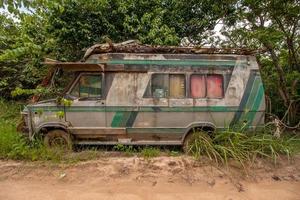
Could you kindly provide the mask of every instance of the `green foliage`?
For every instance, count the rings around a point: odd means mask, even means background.
[[[124,152],[126,156],[127,155],[130,156],[135,154],[139,154],[145,158],[149,159],[150,158],[159,156],[161,152],[160,151],[158,148],[150,147],[136,147],[136,148],[130,145],[117,144],[112,148],[117,151]]]
[[[135,154],[138,153],[138,149],[133,147],[134,146],[128,145],[118,144],[114,146],[113,145],[113,149],[116,151],[124,152],[126,154],[124,155],[130,156]]]
[[[38,92],[33,90],[46,74],[47,68],[41,64],[44,57],[65,61],[72,61],[81,59],[84,52],[82,50],[96,43],[103,42],[108,38],[115,42],[131,39],[137,39],[144,43],[162,45],[179,45],[182,39],[186,39],[191,42],[199,44],[204,37],[202,33],[208,30],[212,30],[219,18],[232,11],[232,2],[206,0],[202,1],[154,0],[143,1],[137,0],[122,1],[118,0],[90,0],[86,1],[70,0],[63,1],[59,0],[51,0],[35,1],[21,0],[13,1],[9,0],[0,2],[0,6],[8,9],[9,14],[13,15],[13,19],[5,14],[0,14],[1,25],[0,30],[0,96],[8,99],[12,98],[11,94],[12,90],[15,98],[25,98]]]
[[[12,97],[22,96],[26,95],[24,96],[35,95],[45,95],[50,93],[50,89],[48,88],[46,88],[38,86],[37,87],[36,89],[23,89],[19,87],[16,87],[11,93]]]
[[[272,100],[272,112],[279,116],[283,116],[292,101],[299,101],[300,91],[300,33],[299,29],[300,9],[300,3],[296,0],[265,0],[261,1],[253,0],[243,0],[238,2],[237,6],[234,12],[224,18],[225,25],[223,27],[223,33],[227,38],[221,42],[221,45],[228,47],[251,48],[255,49],[260,48],[266,49],[267,52],[258,56],[262,76],[267,96]],[[299,112],[298,112],[300,104],[298,102],[290,111],[289,116],[287,121],[291,124],[297,124],[300,119]]]
[[[57,161],[62,160],[63,151],[62,153],[60,149],[55,150],[51,150],[46,148],[40,141],[29,142],[18,133],[15,130],[15,126],[10,124],[11,125],[7,125],[3,127],[5,128],[0,128],[0,158],[5,159],[28,160],[34,161],[39,160],[50,160]],[[4,122],[0,122],[1,126],[2,124]]]
[[[46,46],[50,46],[48,42],[45,41],[47,37],[42,29],[43,20],[34,15],[22,16],[22,20],[19,22],[15,21],[4,14],[0,14],[0,21],[2,21],[0,28],[0,33],[1,37],[0,44],[0,73],[1,77],[0,86],[0,96],[8,99],[11,98],[11,92],[17,88],[25,88],[30,89],[35,88],[37,84],[46,71],[46,68],[41,66],[40,62],[42,61],[43,57],[46,53]]]
[[[68,163],[72,163],[84,160],[88,160],[93,159],[99,156],[101,152],[93,150],[89,150],[83,151],[79,153],[65,152],[65,150],[59,148],[53,149],[49,149],[43,144],[41,140],[37,139],[30,141],[20,133],[16,132],[16,125],[19,119],[19,114],[23,106],[24,105],[13,102],[8,102],[0,99],[0,155],[0,159],[12,159],[21,160],[40,161],[63,162]]]
[[[276,163],[277,158],[281,155],[285,155],[289,157],[298,150],[295,144],[300,144],[300,138],[288,137],[280,138],[276,138],[272,135],[267,133],[246,133],[238,132],[230,130],[221,131],[210,137],[206,133],[200,132],[194,132],[194,140],[189,147],[189,151],[192,155],[198,159],[202,156],[207,156],[211,160],[217,163],[222,163],[227,165],[229,159],[232,159],[238,162],[243,166],[244,166],[246,162],[250,162],[257,157],[263,157],[272,159]]]
[[[63,105],[68,107],[72,105],[73,101],[71,100],[66,99],[61,97],[57,97],[56,100],[57,105]]]
[[[63,119],[65,115],[65,112],[63,111],[60,111],[56,112],[56,116],[60,119]]]
[[[171,156],[172,156],[176,157],[181,155],[180,152],[181,151],[170,150],[172,151],[168,151],[168,155]]]
[[[43,143],[43,142],[37,139],[34,141],[28,141],[28,139],[22,136],[20,133],[16,132],[16,128],[14,123],[9,122],[0,120],[0,159],[28,160],[31,161],[48,161],[55,162],[74,163],[79,161],[86,160],[95,159],[101,153],[99,152],[90,150],[88,151],[83,151],[77,154],[71,152],[67,152],[63,149],[59,148],[54,148],[48,149]]]
[[[0,159],[9,159],[42,160],[60,160],[63,153],[57,150],[55,151],[47,149],[39,140],[30,143],[29,141],[16,131],[16,124],[19,118],[19,113],[22,106],[12,102],[6,102],[0,98],[0,107],[2,108],[0,111]]]
[[[12,101],[5,101],[4,99],[0,98],[0,118],[4,123],[6,122],[10,122],[15,123],[19,120],[20,116],[20,110],[21,112],[23,108],[23,104],[21,103],[16,102]]]
[[[57,97],[56,101],[57,105],[60,105],[68,107],[72,105],[73,101],[71,100],[66,99],[61,97]],[[58,111],[57,113],[56,111],[56,115],[59,119],[63,119],[65,116],[65,112],[63,111]]]
[[[150,147],[144,147],[141,151],[141,155],[145,158],[147,159],[159,156],[161,152],[160,151],[158,148]]]

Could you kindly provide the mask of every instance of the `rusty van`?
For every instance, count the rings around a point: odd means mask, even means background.
[[[82,61],[78,62],[68,62],[50,61],[44,62],[54,70],[74,71],[76,75],[62,95],[63,99],[72,102],[68,105],[59,103],[55,99],[37,102],[26,106],[22,113],[25,120],[24,129],[30,138],[43,134],[45,143],[50,146],[59,142],[63,144],[88,144],[111,145],[115,144],[142,145],[184,145],[195,128],[203,131],[210,132],[237,124],[242,123],[250,129],[254,129],[264,124],[265,105],[264,90],[256,58],[249,52],[241,50],[211,49],[201,49],[185,47],[169,47],[141,45],[133,42],[96,45],[88,49]]]

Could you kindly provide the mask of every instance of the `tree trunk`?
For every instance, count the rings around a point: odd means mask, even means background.
[[[287,83],[285,77],[284,71],[279,62],[279,59],[274,50],[271,44],[266,43],[264,42],[263,44],[267,49],[271,56],[272,60],[273,63],[277,71],[279,79],[279,85],[278,83],[280,94],[284,101],[284,105],[287,107],[289,106],[290,102],[290,96],[287,89]]]
[[[289,37],[288,36],[286,43],[287,41],[287,45],[289,52],[289,63],[292,68],[293,69],[295,70],[300,65],[299,58],[296,51],[295,50],[294,44],[292,39]]]

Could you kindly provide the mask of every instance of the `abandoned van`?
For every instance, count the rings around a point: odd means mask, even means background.
[[[195,128],[207,132],[211,132],[217,129],[223,129],[236,124],[243,124],[246,128],[254,129],[264,124],[265,103],[264,98],[264,89],[255,57],[248,52],[235,52],[217,49],[204,49],[172,47],[156,47],[131,43],[96,45],[87,50],[82,62],[63,62],[53,61],[44,63],[54,69],[58,69],[76,72],[76,76],[66,89],[62,101],[58,102],[54,99],[35,103],[28,105],[22,113],[25,120],[24,128],[30,138],[43,134],[45,143],[50,146],[59,143],[70,145],[75,144],[106,144],[151,145],[184,145]]]

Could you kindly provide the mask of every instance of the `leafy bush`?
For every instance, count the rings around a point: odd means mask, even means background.
[[[227,130],[225,131],[216,132],[213,136],[209,136],[205,133],[201,132],[195,132],[194,135],[193,141],[188,148],[189,153],[191,153],[194,157],[199,158],[202,156],[206,156],[217,163],[222,163],[227,165],[229,159],[233,159],[237,161],[244,166],[245,162],[251,161],[258,156],[272,159],[276,164],[276,161],[279,156],[284,154],[288,156],[288,159],[292,155],[295,149],[295,144],[299,143],[299,139],[292,137],[275,138],[273,135],[265,133],[246,133]]]
[[[13,122],[17,122],[20,116],[20,112],[22,109],[23,105],[20,103],[15,102],[11,101],[6,101],[0,98],[0,120],[4,121]]]

